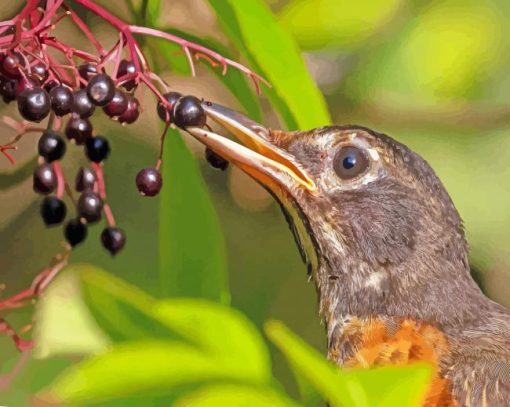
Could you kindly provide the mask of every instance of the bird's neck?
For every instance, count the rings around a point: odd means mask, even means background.
[[[313,273],[319,296],[321,316],[325,321],[330,341],[344,334],[344,323],[355,318],[359,320],[378,318],[397,322],[404,319],[409,319],[433,325],[445,331],[453,330],[461,326],[468,326],[478,320],[495,305],[485,297],[471,277],[467,266],[460,262],[437,264],[432,260],[422,271],[413,270],[413,275],[421,278],[409,278],[410,270],[406,267],[416,267],[411,264],[404,267],[392,269],[382,267],[378,270],[360,267],[356,270],[332,270],[327,262],[321,262],[318,270]],[[439,271],[434,267],[443,267]]]

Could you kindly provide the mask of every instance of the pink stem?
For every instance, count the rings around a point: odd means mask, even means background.
[[[100,43],[80,17],[67,5],[63,5],[64,9],[66,9],[74,23],[79,27],[93,45],[96,49],[99,54],[103,57],[107,54],[105,50]]]
[[[57,198],[62,199],[64,195],[65,191],[65,180],[60,161],[54,161],[53,164],[53,168],[55,173],[57,177],[57,189],[56,194]]]

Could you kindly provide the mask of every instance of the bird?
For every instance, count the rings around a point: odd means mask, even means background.
[[[267,189],[280,204],[317,290],[320,314],[326,328],[329,359],[342,368],[370,368],[387,365],[406,365],[425,361],[434,367],[433,380],[423,400],[423,406],[510,406],[510,311],[486,297],[471,276],[468,258],[468,247],[461,218],[445,188],[429,164],[415,152],[387,135],[356,125],[328,126],[305,131],[289,131],[270,129],[220,104],[204,101],[202,105],[209,120],[221,126],[237,140],[219,134],[209,127],[186,127],[187,132],[214,152],[245,172]]]

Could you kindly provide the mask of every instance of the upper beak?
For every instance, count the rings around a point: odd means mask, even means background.
[[[294,157],[276,144],[289,134],[281,131],[273,131],[255,122],[241,114],[220,105],[204,101],[203,106],[209,118],[218,123],[245,145],[240,144],[206,129],[195,127],[186,128],[187,132],[216,153],[234,164],[265,186],[272,190],[277,186],[282,187],[290,193],[298,187],[312,192],[316,187],[314,182],[306,173]]]

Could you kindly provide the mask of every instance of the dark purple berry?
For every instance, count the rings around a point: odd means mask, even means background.
[[[20,113],[26,120],[38,122],[45,118],[49,114],[51,106],[48,93],[40,87],[35,87],[19,94],[17,98],[18,104],[18,109]]]
[[[128,106],[128,97],[123,91],[119,89],[115,89],[114,95],[111,101],[107,105],[103,107],[103,111],[110,117],[116,117],[122,115],[126,110]]]
[[[41,62],[40,62],[33,66],[32,67],[32,76],[33,76],[41,83],[45,82],[48,77],[49,74],[46,66]]]
[[[51,105],[53,110],[57,116],[62,116],[66,115],[71,112],[73,105],[74,97],[72,91],[67,87],[63,85],[57,85],[51,89],[49,93],[50,97]]]
[[[61,159],[66,151],[66,147],[64,139],[60,135],[55,132],[50,130],[45,130],[39,140],[38,145],[38,151],[39,155],[45,158],[46,162],[50,162]]]
[[[21,53],[17,52],[13,52],[4,56],[1,66],[1,70],[3,74],[9,78],[14,79],[18,79],[21,75],[21,70],[24,66],[24,59]]]
[[[68,122],[66,126],[65,133],[66,137],[70,140],[72,140],[78,145],[84,144],[87,139],[92,136],[92,125],[88,119],[84,119],[77,117],[72,117]]]
[[[229,162],[225,159],[207,147],[205,151],[205,156],[208,163],[214,168],[215,168],[219,169],[223,171],[227,169],[229,164]]]
[[[54,88],[61,85],[60,83],[55,80],[52,79],[52,80],[47,81],[43,86],[44,89],[48,92],[49,92]]]
[[[206,123],[206,115],[199,99],[191,95],[189,96],[185,96],[179,99],[174,106],[173,113],[173,117],[175,125],[181,128],[190,127],[203,127]]]
[[[182,97],[182,94],[175,92],[169,92],[162,95],[168,104],[168,107],[160,101],[158,102],[157,109],[158,116],[165,122],[168,123],[173,121],[172,113],[174,106],[178,100]]]
[[[40,212],[44,222],[47,226],[59,224],[64,220],[67,212],[66,206],[64,202],[60,199],[53,196],[49,196],[44,198],[43,203],[42,201]]]
[[[104,106],[108,104],[113,98],[115,90],[115,85],[112,79],[106,74],[98,74],[91,79],[88,84],[86,88],[87,94],[94,104],[98,106]]]
[[[89,159],[89,160],[94,162],[99,163],[108,157],[110,150],[109,144],[106,138],[99,135],[97,136],[88,138],[85,143],[85,151],[86,155]]]
[[[117,76],[117,78],[120,78],[127,75],[136,73],[136,69],[134,63],[131,61],[126,60],[122,60],[119,65]],[[133,79],[131,79],[120,85],[123,87],[128,91],[129,91],[133,90],[136,86],[136,81]]]
[[[35,192],[43,194],[48,194],[54,191],[57,186],[57,178],[55,172],[50,164],[43,164],[35,169],[33,175],[33,188]]]
[[[82,89],[74,92],[73,97],[72,112],[77,114],[82,118],[88,118],[93,115],[95,110],[95,106],[92,101],[88,96],[86,90]]]
[[[81,192],[88,189],[92,190],[97,179],[95,173],[89,168],[81,167],[78,172],[76,178],[75,183],[75,187],[76,191]]]
[[[82,223],[79,219],[73,219],[68,222],[65,228],[64,234],[66,241],[73,247],[77,245],[85,240],[87,235],[87,229],[86,225]]]
[[[12,80],[9,79],[4,77],[3,79],[2,77],[2,81],[0,84],[0,94],[2,98],[5,103],[9,103],[15,100],[16,98],[16,81]]]
[[[124,113],[118,117],[118,122],[123,123],[130,124],[134,122],[138,119],[140,112],[140,107],[138,99],[136,97],[130,96],[128,99],[128,104],[126,109]]]
[[[98,73],[97,67],[98,66],[92,63],[84,63],[78,67],[78,71],[79,75],[85,82],[85,85],[84,83],[80,83],[80,88],[84,88],[86,87],[86,83],[88,83],[91,78]]]
[[[155,168],[145,168],[138,173],[136,177],[136,183],[138,190],[142,196],[153,196],[157,195],[160,191],[162,187],[162,178],[159,170]]]
[[[102,243],[105,249],[107,249],[113,256],[117,254],[124,246],[126,241],[125,234],[123,230],[115,227],[107,227],[102,231],[101,238]]]
[[[78,200],[77,207],[78,213],[80,218],[84,218],[88,222],[95,222],[101,219],[101,214],[103,207],[103,202],[99,195],[91,191],[87,190],[83,192]]]

